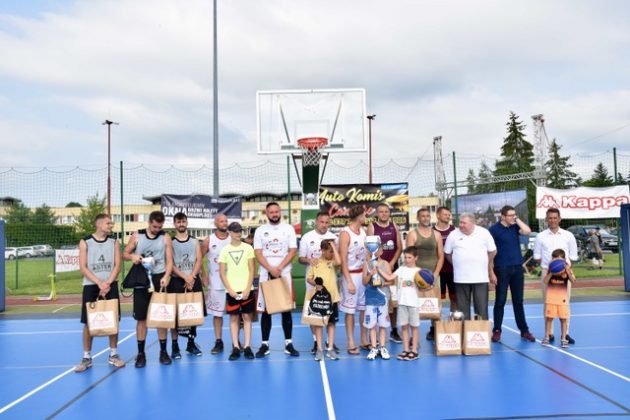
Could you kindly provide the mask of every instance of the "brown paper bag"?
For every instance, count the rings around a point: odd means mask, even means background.
[[[311,298],[315,293],[317,289],[312,289],[306,293],[303,307],[302,314],[301,323],[306,325],[317,326],[323,327],[328,325],[329,316],[323,316],[316,313],[312,313],[309,309],[310,302]]]
[[[435,322],[435,331],[434,340],[436,355],[440,356],[449,355],[462,355],[462,322],[453,320],[440,320]]]
[[[437,281],[430,290],[423,290],[419,291],[419,309],[420,319],[428,319],[437,320],[441,319],[441,315],[442,305],[440,293],[440,287]]]
[[[163,287],[160,292],[153,292],[151,296],[146,323],[148,328],[166,328],[171,329],[176,327],[176,294],[161,292],[165,289]]]
[[[292,296],[286,280],[281,278],[260,282],[260,287],[262,291],[267,313],[272,314],[283,312],[291,311],[294,307]]]
[[[118,299],[98,299],[94,302],[86,302],[87,320],[88,329],[91,336],[110,336],[118,333],[119,329],[119,303]]]
[[[466,355],[491,355],[491,325],[489,320],[481,320],[476,316],[476,320],[470,320],[464,321],[463,336],[463,353]]]
[[[177,323],[178,327],[200,326],[204,324],[203,297],[203,292],[187,292],[185,289],[185,293],[176,293],[177,309]]]

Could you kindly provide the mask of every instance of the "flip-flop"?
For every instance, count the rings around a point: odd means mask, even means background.
[[[370,344],[364,344],[366,345],[361,345],[358,347],[362,350],[366,351],[370,351],[372,347]]]
[[[359,348],[355,347],[351,348],[350,347],[347,351],[348,354],[353,355],[360,355],[360,353]]]
[[[412,352],[408,352],[408,353],[404,360],[409,361],[417,360],[419,357],[418,353],[411,351]]]
[[[406,358],[409,354],[409,352],[408,351],[404,351],[400,353],[395,357],[399,360],[406,360]]]

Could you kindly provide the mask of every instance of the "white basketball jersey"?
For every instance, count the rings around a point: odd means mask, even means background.
[[[321,257],[321,242],[326,239],[333,239],[337,243],[337,238],[335,234],[329,231],[328,231],[322,235],[315,230],[312,230],[303,235],[300,241],[299,252],[299,256],[306,258],[309,260]],[[310,270],[310,264],[306,266],[306,274],[307,278]]]
[[[224,286],[221,280],[219,272],[219,265],[218,261],[219,255],[224,246],[230,243],[231,239],[229,235],[224,239],[221,239],[214,233],[210,235],[208,243],[208,252],[207,252],[209,276],[210,280],[210,287],[215,290],[224,290]]]
[[[347,226],[341,230],[348,234],[350,239],[349,243],[347,260],[348,262],[348,270],[353,271],[363,269],[366,259],[366,255],[365,244],[366,234],[362,227],[357,235]]]

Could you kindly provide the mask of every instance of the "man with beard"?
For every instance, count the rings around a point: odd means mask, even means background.
[[[207,255],[209,274],[204,273],[203,278],[204,283],[208,288],[207,308],[209,312],[213,317],[213,322],[215,337],[215,345],[211,350],[211,354],[215,355],[223,352],[224,348],[222,337],[223,317],[226,305],[226,295],[223,283],[220,277],[218,258],[223,247],[230,243],[230,237],[227,229],[228,225],[228,218],[223,214],[217,214],[214,219],[214,225],[216,230],[205,239],[202,248],[203,255]]]
[[[292,296],[293,290],[291,271],[292,267],[291,262],[297,251],[297,241],[295,231],[291,225],[281,222],[281,209],[278,203],[272,201],[266,205],[265,212],[268,220],[267,224],[261,226],[256,230],[254,238],[254,250],[256,258],[260,264],[259,275],[259,283],[272,279],[281,278],[286,282]],[[262,344],[256,354],[256,358],[262,358],[269,354],[269,340],[272,324],[271,315],[267,313],[262,288],[258,292],[257,310],[262,313],[261,320]],[[285,340],[285,353],[295,357],[299,356],[299,352],[295,349],[292,343],[292,320],[291,311],[282,312],[282,324]]]
[[[444,259],[442,267],[440,271],[440,283],[441,299],[444,300],[448,290],[449,301],[450,299],[450,311],[453,312],[457,310],[455,288],[453,280],[453,267],[447,259]],[[443,245],[444,245],[450,233],[456,229],[451,223],[451,211],[446,207],[438,207],[437,212],[436,210],[437,221],[433,228],[436,231],[441,234]]]

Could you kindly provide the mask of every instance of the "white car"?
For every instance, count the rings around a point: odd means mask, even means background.
[[[16,258],[17,258],[17,249],[15,248],[5,248],[5,254],[4,256],[5,260],[12,260]]]
[[[17,256],[20,257],[28,258],[40,256],[40,253],[34,247],[30,246],[28,247],[18,247],[17,250]]]

